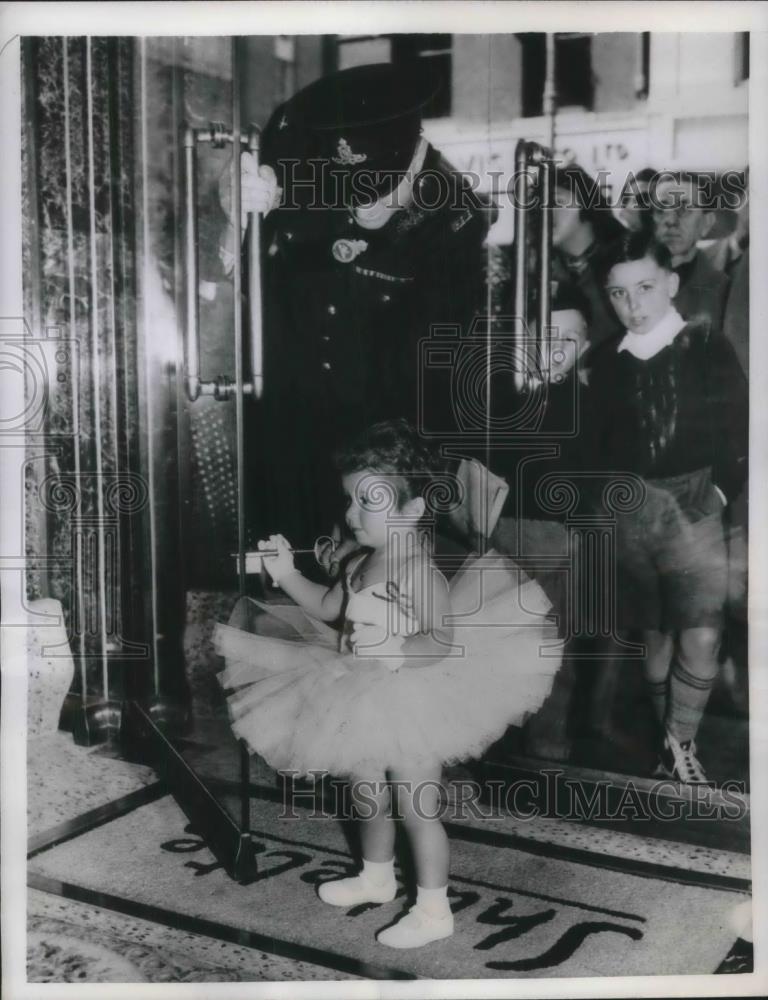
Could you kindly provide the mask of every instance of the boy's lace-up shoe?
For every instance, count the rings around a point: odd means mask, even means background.
[[[666,777],[681,783],[711,785],[705,774],[701,765],[696,756],[696,745],[692,739],[680,743],[668,730],[665,736],[663,748],[653,776],[659,777]]]
[[[411,908],[397,923],[377,933],[377,942],[393,948],[402,949],[416,948],[450,936],[454,930],[453,914],[449,911],[445,916],[436,917],[417,905]]]
[[[364,903],[384,903],[392,901],[395,897],[397,890],[397,883],[394,877],[380,885],[372,881],[362,873],[357,876],[325,882],[320,885],[318,889],[319,898],[328,904],[341,907],[348,907]]]

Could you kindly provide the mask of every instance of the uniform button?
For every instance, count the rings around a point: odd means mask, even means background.
[[[388,303],[391,299],[391,295],[385,293],[381,295],[381,299],[382,303]]]
[[[284,235],[286,240],[289,241],[293,240],[293,233],[289,231],[286,231]]]
[[[322,341],[325,342],[329,342],[330,340],[330,336],[328,335],[323,335],[322,337]]]
[[[322,370],[326,371],[330,371],[331,369],[331,365],[328,361],[323,361],[321,365]]]
[[[329,315],[336,315],[337,310],[335,306],[334,305],[330,305],[327,307],[327,311]]]

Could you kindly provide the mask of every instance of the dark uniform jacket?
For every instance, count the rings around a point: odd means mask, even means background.
[[[444,423],[451,383],[442,372],[422,372],[422,343],[435,325],[468,326],[484,298],[484,240],[489,224],[488,213],[455,171],[430,147],[414,186],[414,204],[394,214],[381,230],[362,230],[348,209],[328,202],[334,192],[320,192],[320,203],[306,204],[318,195],[307,186],[294,188],[281,169],[293,146],[285,135],[269,146],[270,127],[265,132],[265,161],[274,164],[290,205],[271,212],[264,222],[262,251],[265,389],[262,403],[251,411],[249,455],[256,520],[267,530],[283,530],[296,545],[329,528],[340,516],[335,504],[338,487],[332,460],[333,448],[374,421],[402,416],[417,424],[422,412],[434,430]]]

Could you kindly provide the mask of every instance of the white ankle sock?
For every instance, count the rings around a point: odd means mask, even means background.
[[[384,862],[374,862],[363,859],[363,866],[362,873],[366,879],[372,884],[378,886],[382,886],[394,880],[394,857],[388,861]]]
[[[450,906],[447,896],[447,885],[439,888],[425,888],[417,885],[417,893],[416,904],[427,913],[431,916],[438,918],[447,917],[451,912]]]

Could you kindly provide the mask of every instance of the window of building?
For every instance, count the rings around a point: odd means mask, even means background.
[[[737,84],[742,83],[748,80],[750,71],[749,62],[750,55],[749,32],[739,32],[736,36],[736,64],[735,81]]]
[[[592,70],[592,35],[583,33],[560,33],[555,35],[555,81],[557,107],[579,107],[589,110],[593,108],[594,94],[594,84]],[[543,100],[546,71],[546,36],[541,33],[527,33],[518,36],[522,50],[522,112],[524,117],[535,117],[543,114]]]
[[[433,34],[403,34],[356,36],[337,35],[334,39],[335,53],[334,68],[344,69],[356,65],[380,62],[391,62],[406,69],[418,63],[428,63],[439,87],[435,97],[424,109],[424,118],[444,117],[450,115],[452,106],[452,36],[448,34]]]
[[[278,98],[278,102],[285,102],[296,91],[296,69],[295,40],[293,36],[275,36],[274,43],[274,53],[277,76],[276,85],[276,91]]]
[[[436,118],[450,115],[452,107],[452,36],[448,34],[414,34],[412,35],[392,35],[391,40],[393,64],[406,68],[420,62],[428,62],[429,67],[439,87],[435,96],[423,111],[424,118]]]
[[[650,69],[650,59],[651,37],[650,32],[644,32],[639,34],[638,39],[638,59],[637,72],[635,80],[635,96],[639,99],[644,99],[648,97],[649,91]]]

